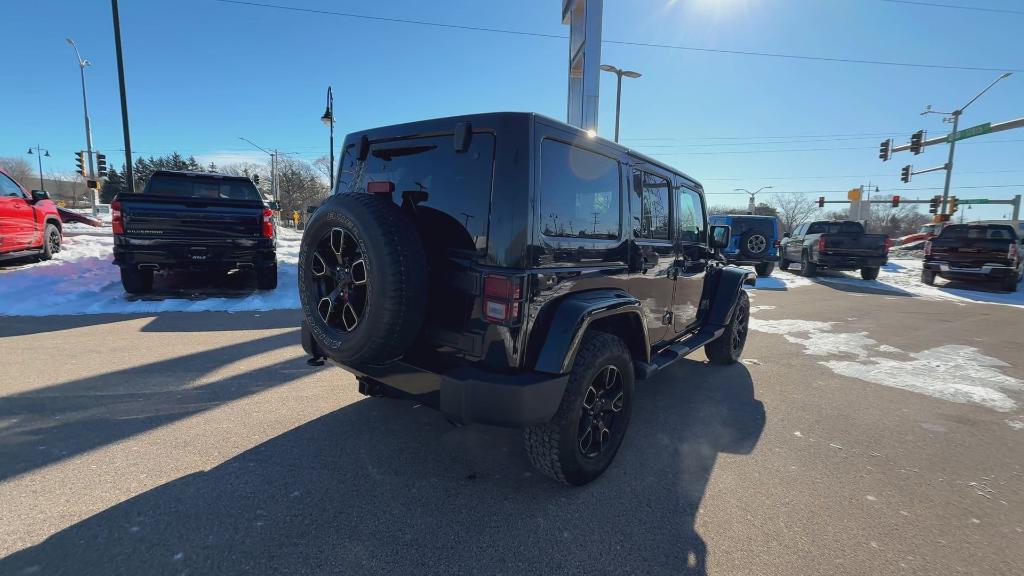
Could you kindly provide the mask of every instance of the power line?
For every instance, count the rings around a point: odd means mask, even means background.
[[[773,190],[771,194],[821,194],[844,193],[848,192],[848,188],[841,190]],[[989,185],[965,186],[956,186],[957,190],[968,189],[990,189],[1024,187],[1024,183],[1019,184]],[[943,190],[942,186],[934,187],[894,188],[886,190],[886,192],[900,193],[908,191]],[[706,195],[746,195],[746,192],[705,192]]]
[[[874,147],[854,146],[856,147],[828,147],[785,149],[761,150],[729,150],[707,151],[665,152],[648,152],[653,156],[671,156],[704,155],[741,154],[768,153],[813,152],[825,151],[866,150],[874,150]],[[1024,141],[1024,139],[1003,139],[1001,140],[990,140],[974,142],[971,144],[988,144]]]
[[[763,139],[785,139],[808,138],[870,137],[885,136],[906,132],[911,132],[911,130],[901,131],[894,130],[885,132],[833,134],[793,135],[770,135],[736,136],[694,137],[687,138],[677,137],[623,137],[622,140],[645,141],[688,140],[740,140]]]
[[[947,65],[818,56],[721,49],[620,40],[606,40],[601,43],[606,44],[720,54],[841,63],[917,68],[972,71],[1009,72],[1020,72],[1024,70],[1015,68],[999,68]],[[567,40],[566,35],[436,22],[411,19],[376,16],[329,10],[308,8],[242,0],[210,0],[224,4],[273,9],[286,11],[404,24],[424,26],[447,29],[494,33],[519,36]]]
[[[975,11],[995,13],[1024,15],[1024,11],[1008,9],[948,4],[910,0],[880,0],[885,2],[921,6]]]
[[[791,176],[753,176],[722,178],[701,178],[700,182],[723,181],[769,180],[817,179],[861,178],[889,177],[894,175],[889,173],[883,174],[838,175]],[[1022,173],[1024,170],[992,170],[962,171],[958,173],[962,175],[971,174]]]

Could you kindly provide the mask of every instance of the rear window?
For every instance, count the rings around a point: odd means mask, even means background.
[[[471,250],[485,248],[491,194],[495,138],[493,134],[474,133],[470,141],[469,149],[458,153],[454,148],[452,135],[412,139],[373,144],[353,189],[340,191],[367,192],[367,184],[393,190],[392,196],[399,204],[411,203],[417,207],[417,218],[431,218],[464,228],[470,237],[452,247]],[[353,157],[351,150],[345,153]]]
[[[807,234],[818,234],[822,233],[831,234],[860,234],[864,233],[864,227],[858,222],[851,222],[818,222],[812,223],[808,229]]]
[[[174,197],[205,199],[220,199],[262,201],[262,197],[253,183],[246,179],[225,179],[213,177],[208,177],[177,175],[154,175],[150,180],[145,190],[145,194]]]
[[[944,228],[940,235],[941,238],[957,238],[978,239],[1001,240],[1016,240],[1017,237],[1012,227],[1008,226],[986,226],[952,225]]]
[[[769,238],[773,236],[775,232],[775,221],[767,218],[755,218],[731,217],[728,223],[733,237],[738,237],[752,230],[762,234]]]

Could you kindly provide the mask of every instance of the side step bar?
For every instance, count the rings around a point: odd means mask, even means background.
[[[725,326],[706,326],[693,334],[671,345],[652,356],[650,363],[644,362],[634,362],[635,377],[640,380],[650,378],[659,371],[688,355],[692,352],[718,338],[725,331]]]

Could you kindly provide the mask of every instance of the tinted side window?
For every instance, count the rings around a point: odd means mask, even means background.
[[[700,195],[695,191],[685,187],[678,187],[676,192],[677,202],[676,207],[677,211],[675,220],[676,226],[676,239],[685,242],[705,242],[706,234],[704,213]]]
[[[808,226],[806,233],[809,234],[818,234],[826,232],[826,227],[825,223],[813,223]]]
[[[633,170],[633,184],[634,192],[638,197],[640,209],[640,216],[634,216],[633,234],[635,238],[667,240],[670,238],[669,182],[664,178],[638,170]]]
[[[21,198],[22,194],[19,186],[12,180],[4,174],[0,174],[0,196],[7,197],[14,197]]]
[[[620,181],[617,161],[599,154],[553,140],[542,140],[541,151],[540,198],[542,231],[545,236],[599,239],[615,239],[619,237],[620,219],[619,205]]]

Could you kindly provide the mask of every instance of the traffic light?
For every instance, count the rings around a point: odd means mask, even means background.
[[[253,174],[252,179],[253,183],[258,186],[260,182],[260,179],[259,174]]]
[[[957,211],[958,207],[958,198],[954,196],[948,197],[947,214],[952,215]]]
[[[899,207],[900,201],[900,196],[895,194],[892,198],[892,207],[897,208],[895,207]]]
[[[102,179],[107,177],[107,168],[106,157],[104,154],[96,152],[96,166],[97,174],[98,178]]]
[[[911,181],[912,173],[912,165],[905,165],[901,170],[901,182],[905,183],[909,183]]]
[[[923,150],[923,144],[924,140],[925,132],[924,130],[919,130],[911,135],[910,144],[910,150],[914,155],[920,154]]]
[[[818,200],[818,206],[819,208],[823,208],[825,203],[825,198],[824,196],[820,196]]]
[[[941,204],[942,196],[938,195],[932,198],[930,202],[929,209],[929,213],[938,214],[939,208]]]
[[[881,142],[879,150],[879,157],[882,161],[886,161],[890,159],[893,141],[891,138]]]
[[[83,151],[77,151],[76,154],[76,160],[77,170],[80,175],[84,177],[88,176],[86,165],[85,152]]]

